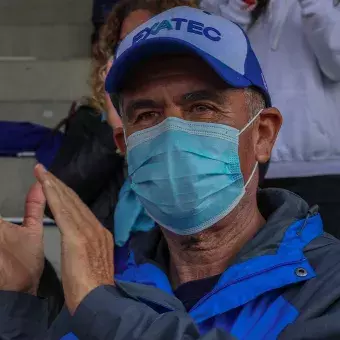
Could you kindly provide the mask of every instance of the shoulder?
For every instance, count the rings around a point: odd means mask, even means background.
[[[323,233],[322,235],[318,237],[308,244],[304,250],[304,254],[316,272],[320,274],[326,270],[328,271],[334,267],[338,268],[340,265],[340,240],[339,240],[327,233]],[[340,276],[340,270],[339,272],[339,278]]]
[[[316,290],[316,294],[325,301],[326,296],[325,294],[332,295],[334,299],[340,299],[340,240],[324,232],[321,236],[313,240],[304,250],[304,254],[314,270],[316,277],[311,280],[310,286]]]
[[[325,233],[308,244],[304,250],[304,255],[312,267],[315,273],[315,277],[309,280],[296,285],[287,290],[285,296],[299,311],[301,316],[305,313],[312,315],[319,315],[328,310],[331,306],[340,303],[340,241]]]
[[[280,336],[280,339],[298,340],[303,339],[339,339],[340,330],[340,241],[327,234],[324,234],[311,242],[306,248],[304,253],[315,272],[315,277],[307,281],[292,286],[283,294],[285,299],[297,310],[297,318],[293,323],[288,326]]]

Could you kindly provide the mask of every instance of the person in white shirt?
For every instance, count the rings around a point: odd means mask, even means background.
[[[227,18],[241,25],[246,31],[261,65],[269,87],[274,106],[278,107],[283,114],[284,122],[272,155],[265,186],[286,188],[299,194],[311,204],[318,204],[324,220],[326,231],[340,238],[340,229],[338,225],[340,214],[338,207],[340,199],[340,1],[335,0],[201,0],[201,8]]]

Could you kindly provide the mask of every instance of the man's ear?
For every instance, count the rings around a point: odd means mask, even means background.
[[[263,110],[259,117],[258,130],[258,135],[257,140],[255,146],[255,152],[256,158],[259,163],[266,163],[270,159],[271,153],[281,126],[282,124],[282,116],[278,109],[271,107]]]
[[[126,145],[124,136],[124,132],[122,127],[118,127],[114,129],[114,139],[117,147],[122,155],[125,155],[126,151]]]

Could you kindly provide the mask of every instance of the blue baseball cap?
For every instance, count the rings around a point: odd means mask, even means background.
[[[248,39],[243,30],[237,25],[226,19],[195,8],[183,6],[170,9],[152,18],[132,31],[120,44],[117,50],[114,62],[107,76],[105,86],[108,93],[116,93],[120,91],[124,80],[130,69],[135,66],[142,60],[157,54],[164,54],[190,52],[200,57],[230,86],[237,88],[255,87],[265,96],[267,106],[271,106],[271,100],[262,70]]]

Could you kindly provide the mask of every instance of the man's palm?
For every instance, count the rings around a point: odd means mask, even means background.
[[[42,222],[45,205],[45,198],[40,184],[35,184],[31,189],[27,195],[24,222],[22,227],[0,220],[0,290],[5,290],[18,291],[36,294],[43,268],[44,263],[43,242],[43,227]]]

